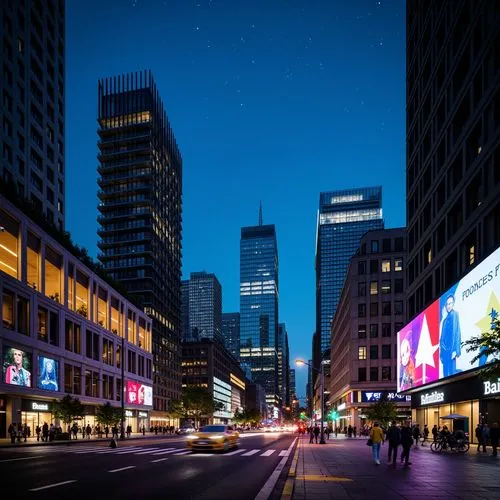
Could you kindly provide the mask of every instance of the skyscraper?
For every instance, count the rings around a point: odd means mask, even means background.
[[[240,313],[222,313],[222,335],[224,342],[225,346],[237,360],[239,360],[240,354]]]
[[[276,418],[279,405],[278,386],[278,362],[277,355],[278,333],[278,257],[275,225],[260,225],[241,228],[240,251],[240,358],[241,362],[250,364],[254,382],[263,386],[266,393],[266,401],[268,405],[274,407],[274,414]],[[262,222],[261,211],[259,221]]]
[[[289,406],[289,350],[288,335],[285,323],[279,323],[278,328],[278,391],[281,402],[281,406],[284,407]]]
[[[3,193],[15,203],[19,197],[30,201],[34,210],[45,217],[49,223],[62,230],[64,226],[65,204],[64,129],[65,43],[65,1],[41,0],[36,2],[2,2],[0,10],[3,44],[3,48],[0,52],[0,63],[3,69],[0,81],[0,90],[2,94],[2,104],[0,111],[2,126],[1,130],[2,160],[0,164],[0,183]]]
[[[384,225],[382,214],[382,187],[369,187],[327,192],[322,192],[320,196],[316,242],[316,330],[320,344],[321,356],[330,348],[331,328],[332,319],[335,314],[349,264],[351,258],[359,247],[360,239],[368,230],[377,229],[383,229]],[[315,360],[315,366],[320,361]]]
[[[222,288],[215,274],[203,272],[195,272],[190,275],[188,283],[188,313],[189,325],[188,329],[184,331],[183,341],[197,341],[203,338],[216,339],[222,340]],[[184,303],[182,309],[185,310]]]
[[[185,339],[189,338],[189,284],[189,279],[181,280],[181,330],[182,334],[180,338]]]
[[[151,73],[146,71],[100,80],[98,85],[99,183],[99,260],[110,275],[125,286],[129,294],[137,300],[153,320],[154,388],[154,410],[167,411],[169,399],[179,399],[181,384],[180,357],[181,289],[181,228],[182,159]],[[156,414],[159,418],[165,414]]]

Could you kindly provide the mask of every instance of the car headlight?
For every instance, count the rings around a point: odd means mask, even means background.
[[[217,435],[213,436],[210,436],[210,439],[216,440],[218,439],[222,439],[225,437],[222,435]]]
[[[185,438],[188,440],[191,440],[196,439],[199,437],[195,435],[189,435]]]

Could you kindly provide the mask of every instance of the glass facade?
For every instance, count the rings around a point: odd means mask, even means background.
[[[222,335],[226,349],[238,360],[240,356],[240,313],[222,313]]]
[[[253,382],[264,386],[267,404],[278,404],[278,359],[277,355],[278,339],[278,258],[275,225],[261,225],[241,228],[240,254],[240,361],[250,364]]]
[[[369,230],[383,229],[384,225],[382,213],[382,187],[371,187],[321,193],[318,218],[316,257],[317,330],[320,334],[321,354],[330,348],[331,328],[331,323],[337,308],[350,260],[357,250],[362,236]]]

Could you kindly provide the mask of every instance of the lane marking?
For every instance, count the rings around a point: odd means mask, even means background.
[[[168,460],[169,457],[163,457],[165,458],[155,459],[157,460],[152,460],[151,463],[156,463],[161,462],[167,460]]]
[[[244,449],[238,449],[238,450],[228,453],[224,454],[224,456],[230,456],[235,455],[241,453],[248,450]]]
[[[178,453],[174,453],[173,456],[180,456],[189,454],[193,453],[190,451],[185,451]]]
[[[134,453],[136,455],[142,455],[154,453],[162,449],[158,447],[154,447]]]
[[[310,481],[333,482],[352,482],[353,480],[349,478],[343,477],[326,476],[318,475],[302,475],[300,476],[296,476],[297,481],[298,480]]]
[[[289,456],[289,454],[287,450],[281,450],[279,454],[280,457]]]
[[[135,466],[127,466],[117,469],[110,470],[107,472],[112,473],[114,473],[122,471],[131,469],[137,467]]]
[[[141,447],[135,447],[136,448],[129,448],[124,450],[116,451],[116,454],[122,455],[121,454],[135,453],[136,452],[145,450],[145,448]]]
[[[57,483],[51,484],[44,486],[31,489],[27,490],[34,492],[43,490],[60,486],[72,483],[77,482],[77,480],[67,480],[69,481],[65,481]]]
[[[251,456],[259,452],[261,450],[259,449],[254,449],[242,455],[243,456]]]
[[[270,450],[268,450],[260,455],[260,456],[265,457],[270,456],[277,450],[272,449]]]
[[[160,456],[162,455],[174,453],[180,450],[177,448],[169,448],[167,449],[162,451],[156,452],[152,455],[156,456]]]
[[[42,456],[32,456],[34,457],[17,458],[0,460],[0,463],[17,461],[26,460],[30,460],[34,459],[43,458]]]

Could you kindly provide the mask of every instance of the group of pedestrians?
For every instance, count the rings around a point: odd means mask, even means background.
[[[387,430],[384,437],[384,431],[380,426],[378,422],[375,422],[370,432],[368,444],[372,447],[372,457],[375,464],[380,465],[380,452],[382,443],[387,439],[388,445],[388,462],[395,466],[397,461],[398,451],[399,446],[402,445],[401,461],[404,462],[404,466],[407,467],[411,465],[410,458],[410,450],[414,440],[414,429],[411,428],[408,420],[401,428],[397,426],[396,421],[392,421],[391,425]]]
[[[487,423],[477,424],[475,431],[475,436],[478,444],[477,447],[477,453],[482,452],[486,453],[488,444],[490,443],[492,447],[492,456],[495,457],[497,456],[497,450],[500,437],[500,429],[499,425],[497,422],[493,423],[491,429]]]

